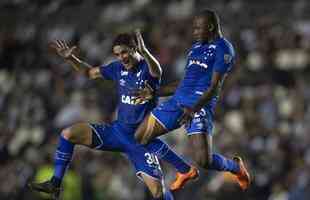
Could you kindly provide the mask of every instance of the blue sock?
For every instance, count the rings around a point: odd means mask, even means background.
[[[178,172],[183,173],[185,173],[189,171],[191,166],[184,161],[186,160],[183,159],[178,155],[165,143],[161,140],[157,138],[153,140],[145,146],[147,150],[153,153],[160,159],[164,160],[174,166]]]
[[[213,154],[212,157],[212,162],[210,166],[208,168],[213,170],[222,171],[228,171],[233,173],[237,173],[240,169],[239,170],[239,165],[234,161],[230,159],[227,159],[223,156],[219,154]]]
[[[165,189],[167,190],[164,192],[164,200],[174,200],[174,198],[170,190],[169,189]]]
[[[72,156],[74,148],[74,144],[69,141],[66,139],[61,135],[59,139],[59,141],[58,146],[55,153],[54,162],[54,174],[52,178],[52,183],[56,185],[56,186],[60,186],[62,180],[64,176],[66,170],[71,161]]]

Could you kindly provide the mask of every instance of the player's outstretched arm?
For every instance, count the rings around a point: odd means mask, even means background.
[[[65,41],[61,40],[56,40],[50,44],[50,47],[62,58],[74,68],[75,70],[81,74],[85,75],[91,79],[93,79],[97,78],[101,76],[100,72],[99,67],[94,67],[78,58],[75,54],[74,54],[77,48],[76,46],[69,47],[67,43]]]
[[[148,65],[150,73],[153,77],[160,78],[162,74],[162,70],[160,65],[156,58],[149,52],[144,43],[144,41],[141,34],[140,30],[136,30],[135,33],[137,41],[137,45],[139,53],[144,57]]]

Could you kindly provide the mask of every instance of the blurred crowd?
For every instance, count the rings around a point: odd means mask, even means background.
[[[228,156],[236,154],[244,157],[253,177],[253,183],[250,191],[243,192],[232,182],[229,174],[209,172],[203,174],[200,180],[176,194],[177,199],[191,199],[221,200],[235,198],[241,200],[307,200],[310,194],[310,102],[310,2],[306,0],[255,0],[251,1],[239,0],[219,0],[215,1],[199,0],[160,0],[156,1],[146,0],[119,1],[105,0],[0,0],[0,7],[0,200],[24,200],[37,198],[26,189],[26,181],[44,179],[52,172],[53,154],[60,130],[65,127],[79,121],[108,122],[114,119],[117,100],[113,84],[102,80],[90,81],[79,75],[48,50],[48,44],[55,39],[63,39],[81,49],[80,56],[93,65],[107,63],[114,59],[111,53],[112,38],[118,33],[141,28],[147,45],[151,51],[159,60],[164,71],[163,84],[182,78],[186,59],[186,50],[191,46],[191,17],[198,10],[205,7],[215,9],[219,14],[224,34],[235,46],[238,59],[234,69],[226,82],[216,114],[214,137],[214,150]],[[92,151],[85,148],[76,148],[75,156],[65,183],[64,199],[96,200],[103,199],[140,200],[149,198],[145,187],[136,178],[131,165],[118,153],[105,153]],[[166,139],[176,151],[187,156],[193,153],[189,147],[182,128],[168,135]],[[172,181],[175,171],[164,164],[167,182]]]

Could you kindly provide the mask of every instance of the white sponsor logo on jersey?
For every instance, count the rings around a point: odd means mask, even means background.
[[[208,65],[204,63],[197,60],[190,60],[188,66],[188,67],[192,65],[193,64],[195,64],[200,66],[204,68],[208,68]]]
[[[134,96],[132,96],[122,95],[121,98],[121,102],[125,104],[135,105],[140,104],[144,104],[148,102],[146,101],[142,101],[138,103],[137,102]]]
[[[121,86],[125,86],[126,81],[124,79],[120,79],[120,84]]]

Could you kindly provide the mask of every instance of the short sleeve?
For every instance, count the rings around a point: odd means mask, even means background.
[[[100,68],[100,72],[103,78],[109,80],[116,80],[117,78],[117,65],[115,63],[111,63],[107,65],[101,65]]]
[[[216,54],[214,66],[214,71],[218,72],[223,75],[224,74],[230,71],[234,63],[234,52],[232,48],[228,48],[218,47],[216,50]]]

